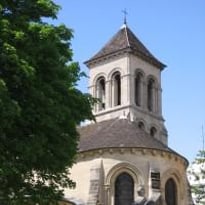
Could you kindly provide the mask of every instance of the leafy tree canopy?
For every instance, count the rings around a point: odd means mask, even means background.
[[[190,180],[193,196],[195,203],[201,205],[205,205],[205,150],[200,150],[196,158],[190,167],[188,171],[190,178]]]
[[[55,202],[62,197],[62,189],[66,187],[74,187],[74,182],[68,178],[68,167],[72,166],[77,147],[78,134],[76,128],[79,123],[84,120],[93,118],[91,111],[91,99],[89,95],[84,94],[76,88],[76,84],[82,75],[78,63],[72,62],[72,51],[70,47],[70,42],[72,37],[72,31],[63,25],[56,26],[47,23],[42,20],[48,17],[53,19],[57,17],[59,6],[50,0],[1,0],[0,3],[0,154],[0,204],[41,204],[50,204]]]

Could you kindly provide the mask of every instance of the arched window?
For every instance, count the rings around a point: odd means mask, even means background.
[[[98,108],[98,111],[105,109],[105,93],[106,95],[105,90],[105,81],[104,77],[100,77],[97,81],[97,97],[100,101]]]
[[[153,79],[149,79],[147,87],[147,107],[149,111],[153,111],[154,103],[154,81]]]
[[[168,179],[165,185],[165,196],[166,204],[169,205],[177,205],[177,187],[175,181],[171,178],[169,179]]]
[[[121,77],[119,72],[115,72],[112,77],[112,92],[113,106],[121,105]]]
[[[132,205],[134,201],[134,182],[133,178],[128,174],[129,173],[123,172],[116,178],[115,185],[115,205]]]
[[[138,128],[142,130],[146,129],[145,128],[145,126],[143,122],[141,120],[138,124]]]
[[[153,137],[156,135],[157,131],[158,130],[154,127],[151,127],[150,131],[150,135]]]
[[[142,101],[141,97],[142,99],[142,74],[138,72],[135,77],[135,103],[137,106],[141,106]]]

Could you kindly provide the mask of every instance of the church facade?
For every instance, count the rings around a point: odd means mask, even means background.
[[[186,172],[188,162],[185,158],[167,146],[167,132],[162,114],[162,102],[161,73],[166,66],[152,55],[149,51],[140,41],[125,23],[120,29],[97,54],[84,63],[89,67],[89,90],[91,95],[99,99],[99,101],[93,109],[96,121],[83,126],[79,128],[80,138],[79,145],[79,149],[76,162],[70,171],[71,175],[70,178],[76,182],[76,188],[72,190],[65,190],[65,201],[61,204],[86,205],[124,205],[145,204],[149,205],[153,204],[164,205],[191,205],[192,203]]]

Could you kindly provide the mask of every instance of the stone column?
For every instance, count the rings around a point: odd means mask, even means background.
[[[104,185],[105,193],[105,205],[110,205],[110,185]]]
[[[107,80],[109,81],[106,81],[105,86],[105,90],[106,96],[105,101],[106,109],[111,107],[111,80]]]
[[[143,85],[142,98],[142,106],[144,110],[145,110],[149,109],[147,107],[147,84],[144,80]]]

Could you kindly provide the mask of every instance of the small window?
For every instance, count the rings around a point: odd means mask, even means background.
[[[145,128],[144,124],[141,120],[138,124],[138,128],[142,130],[146,129]]]
[[[151,180],[152,184],[150,185],[152,185],[152,189],[160,189],[160,172],[152,171],[151,174]]]
[[[150,130],[150,134],[153,138],[156,134],[157,132],[157,129],[154,127],[153,126]]]

